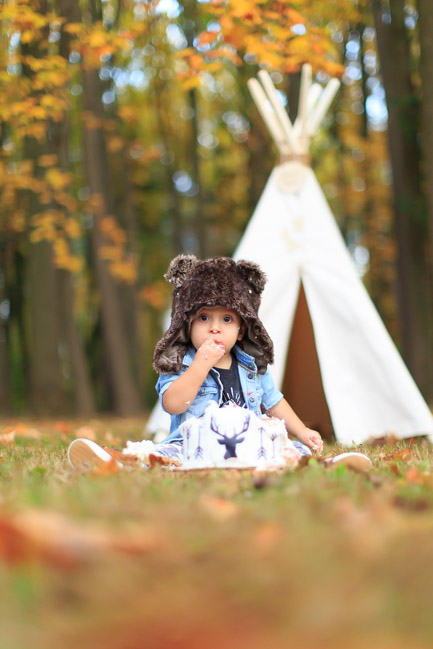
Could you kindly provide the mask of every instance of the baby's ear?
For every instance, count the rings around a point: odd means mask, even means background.
[[[180,288],[187,277],[199,261],[198,260],[195,255],[184,255],[180,254],[172,260],[166,274],[163,276],[176,288]]]
[[[241,260],[236,263],[236,267],[238,272],[249,285],[254,289],[256,293],[260,294],[263,290],[266,283],[266,277],[265,273],[261,270],[259,266],[253,262],[244,260]]]

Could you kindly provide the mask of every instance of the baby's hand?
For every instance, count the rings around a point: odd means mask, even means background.
[[[224,345],[215,343],[215,341],[211,339],[207,339],[197,350],[197,356],[202,359],[208,362],[209,367],[213,367],[225,354],[225,349]]]
[[[306,445],[315,453],[321,455],[323,448],[323,440],[318,432],[308,428],[306,428],[303,432],[302,436],[299,436],[299,440]]]

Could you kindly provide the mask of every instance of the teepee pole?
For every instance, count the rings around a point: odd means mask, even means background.
[[[306,116],[305,121],[308,122],[309,117],[313,111],[317,101],[323,89],[319,83],[313,83],[308,90],[306,112]],[[301,133],[301,126],[302,126],[300,117],[298,116],[296,119],[294,126],[295,135],[299,138]],[[308,128],[307,133],[308,135]]]
[[[309,136],[313,137],[317,130],[322,120],[334,98],[337,91],[340,86],[340,81],[334,77],[328,83],[321,95],[308,121],[307,127]]]
[[[302,149],[306,151],[308,147],[307,118],[308,100],[308,95],[311,84],[312,72],[312,68],[310,64],[305,64],[302,66],[298,110],[298,118],[300,121],[300,140]]]
[[[269,73],[264,70],[260,70],[258,75],[268,98],[280,123],[292,153],[296,154],[301,153],[299,149],[299,145],[294,133],[292,124],[279,98]]]
[[[262,87],[256,79],[253,78],[248,80],[247,84],[258,110],[270,133],[278,149],[281,156],[287,155],[290,151],[285,137],[279,122],[272,110],[268,110],[268,100]]]

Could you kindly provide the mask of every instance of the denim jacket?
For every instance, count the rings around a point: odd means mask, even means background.
[[[239,346],[235,345],[232,350],[237,360],[241,386],[248,409],[253,411],[256,415],[260,416],[262,406],[267,410],[273,407],[283,398],[283,394],[276,389],[268,367],[264,375],[258,375],[254,358],[243,351]],[[212,368],[200,388],[196,397],[187,410],[182,413],[171,416],[170,434],[163,442],[171,442],[183,439],[178,430],[180,425],[189,418],[202,416],[206,407],[212,400],[221,405],[223,387],[217,369]],[[195,356],[196,350],[191,346],[185,355],[179,373],[171,374],[160,374],[156,387],[162,406],[162,397],[173,381],[181,375],[191,364]]]

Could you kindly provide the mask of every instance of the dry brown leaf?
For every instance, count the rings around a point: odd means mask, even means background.
[[[420,472],[415,468],[411,468],[406,471],[405,476],[408,482],[414,484],[421,485],[425,485],[430,483],[432,479],[431,473],[427,472]]]
[[[92,471],[92,476],[105,476],[114,474],[119,472],[122,468],[114,458],[111,458],[111,460],[103,463],[96,467]]]
[[[230,519],[239,514],[239,507],[234,503],[223,498],[219,498],[211,497],[207,495],[203,495],[200,499],[200,504],[204,511],[207,513],[213,518],[220,521],[225,521]]]
[[[35,428],[29,428],[25,427],[27,428],[22,428],[18,429],[18,427],[15,431],[17,437],[22,437],[34,439],[38,439],[42,437],[40,431]]]
[[[254,533],[252,541],[254,549],[260,554],[267,554],[273,551],[275,547],[282,535],[282,529],[280,525],[273,523],[263,523],[257,527]]]
[[[82,426],[76,430],[75,433],[75,437],[78,438],[83,438],[88,439],[92,441],[96,441],[96,433],[94,429],[92,427],[88,426]]]
[[[76,568],[90,561],[95,561],[103,557],[103,553],[112,551],[130,554],[142,554],[162,549],[165,536],[160,530],[142,526],[126,531],[112,531],[96,523],[87,524],[74,521],[59,513],[44,510],[28,509],[14,515],[0,514],[0,557],[5,563],[14,565],[24,563],[47,562],[63,569]]]
[[[67,422],[61,421],[59,421],[55,423],[55,430],[61,433],[67,433],[71,432],[72,426],[72,424]]]
[[[0,444],[5,445],[10,445],[15,443],[15,430],[11,430],[13,431],[1,434],[0,435]]]

